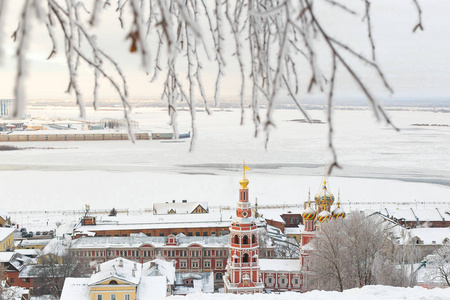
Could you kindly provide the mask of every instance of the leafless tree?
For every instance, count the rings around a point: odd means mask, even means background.
[[[114,208],[112,208],[112,209],[108,215],[109,216],[116,216],[117,214],[117,210]]]
[[[279,241],[275,240],[274,243],[275,249],[275,253],[274,257],[277,258],[290,259],[299,258],[300,251],[299,246],[296,240],[292,238],[289,238],[284,241]]]
[[[376,284],[400,286],[407,285],[407,281],[402,278],[408,276],[399,270],[395,254],[396,243],[392,240],[390,231],[383,225],[382,220],[376,217],[367,217],[357,212],[353,212],[347,219],[332,220],[325,224],[321,224],[320,229],[312,242],[315,249],[312,253],[309,267],[311,272],[312,286],[322,289],[342,291],[346,289]]]
[[[338,166],[333,140],[332,113],[336,74],[341,69],[349,75],[368,100],[376,117],[392,124],[381,105],[371,91],[370,86],[359,73],[358,66],[367,66],[373,69],[388,91],[393,92],[376,60],[375,43],[372,32],[370,0],[351,2],[340,0],[238,0],[234,1],[178,0],[104,0],[93,0],[90,11],[79,0],[27,0],[22,2],[22,8],[17,29],[12,36],[17,44],[16,53],[17,65],[15,95],[15,115],[21,115],[25,106],[24,82],[26,71],[26,55],[32,32],[30,24],[33,16],[46,27],[51,41],[48,60],[60,51],[55,41],[64,40],[62,50],[65,56],[69,80],[67,92],[74,92],[82,116],[86,115],[78,75],[79,65],[84,64],[91,66],[94,76],[93,105],[97,109],[99,99],[98,90],[101,79],[108,81],[121,99],[131,138],[133,138],[129,121],[130,104],[128,100],[128,87],[123,71],[114,59],[100,48],[92,28],[98,24],[102,12],[114,6],[119,21],[130,44],[129,52],[140,54],[143,69],[153,82],[159,75],[165,78],[162,96],[166,101],[175,136],[178,136],[177,125],[177,105],[184,101],[190,110],[192,123],[192,143],[197,135],[195,126],[197,98],[201,99],[206,111],[210,112],[202,77],[203,66],[209,62],[215,63],[217,74],[215,84],[214,105],[218,105],[220,97],[220,83],[225,73],[225,66],[235,58],[240,70],[239,96],[241,109],[241,124],[244,119],[246,90],[250,95],[250,103],[256,136],[261,128],[267,133],[266,144],[269,139],[270,129],[275,126],[274,113],[277,98],[284,94],[289,96],[306,119],[311,120],[299,101],[301,86],[309,92],[316,88],[328,96],[329,143],[334,159],[329,169]],[[349,40],[336,39],[324,22],[327,17],[320,12],[324,5],[331,9],[362,20],[361,26],[366,30],[370,52],[366,53],[349,45]],[[417,10],[417,22],[412,31],[423,30],[420,5],[417,0],[410,0]],[[2,16],[6,15],[6,0],[0,0],[0,51],[2,39]],[[264,104],[267,108],[265,119],[261,119],[260,104]],[[330,62],[331,68],[325,68],[318,63],[326,61]]]
[[[0,264],[0,300],[2,295],[4,291],[4,284],[3,284],[5,280],[7,275],[6,271],[7,271],[5,266],[2,264]]]
[[[84,265],[78,257],[74,256],[70,249],[70,248],[63,252],[58,251],[42,253],[38,256],[38,263],[35,267],[32,272],[35,277],[33,290],[35,295],[51,295],[59,299],[61,294],[65,279],[68,277],[84,277],[87,272]]]
[[[446,244],[439,248],[440,249],[435,250],[433,254],[429,256],[427,263],[427,267],[428,271],[426,278],[427,281],[432,282],[440,281],[445,283],[446,285],[450,286],[450,244],[446,242]]]
[[[267,246],[272,244],[272,240],[271,239],[267,232],[266,228],[259,228],[258,231],[258,235],[259,255],[260,258],[266,258],[267,256],[267,252],[268,248]]]

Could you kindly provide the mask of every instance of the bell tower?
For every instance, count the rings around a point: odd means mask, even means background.
[[[245,171],[250,169],[244,162],[243,171],[243,178],[240,180],[239,199],[236,210],[236,215],[230,228],[229,245],[229,255],[227,263],[227,272],[224,278],[224,282],[225,292],[237,294],[246,293],[251,294],[263,292],[264,285],[261,281],[261,275],[258,257],[259,248],[257,227],[252,212],[251,205],[249,201],[249,192],[248,187],[249,181],[245,176]]]

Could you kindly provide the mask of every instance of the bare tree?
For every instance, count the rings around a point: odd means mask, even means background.
[[[259,257],[262,258],[267,258],[267,254],[268,246],[272,244],[272,240],[271,239],[267,232],[267,229],[263,227],[258,229],[258,233],[257,238],[258,236],[259,253]]]
[[[427,264],[428,274],[427,272],[426,280],[430,282],[434,282],[438,281],[443,282],[450,287],[450,244],[448,243],[438,249],[431,255],[429,257]]]
[[[33,292],[37,295],[51,295],[59,299],[61,294],[65,279],[68,277],[84,277],[87,272],[81,260],[73,254],[69,248],[62,252],[60,251],[50,251],[46,253],[42,253],[38,257],[38,265],[34,266],[32,272],[35,277]]]
[[[290,259],[299,258],[300,252],[299,246],[296,240],[292,238],[288,238],[285,240],[274,240],[275,252],[274,258],[285,258]]]
[[[108,215],[109,216],[116,216],[117,214],[117,210],[114,208],[112,208],[112,209]]]
[[[220,97],[220,83],[225,73],[225,67],[232,59],[236,59],[240,74],[239,96],[241,109],[241,124],[244,119],[246,90],[250,95],[250,103],[256,136],[261,128],[267,133],[266,146],[271,128],[276,125],[273,116],[277,99],[282,95],[289,96],[305,118],[311,120],[299,100],[301,86],[309,92],[316,89],[326,94],[328,98],[329,144],[334,158],[329,170],[338,165],[333,142],[332,113],[336,73],[341,69],[349,75],[368,100],[376,117],[392,124],[381,105],[371,91],[369,83],[359,74],[358,66],[367,66],[373,70],[388,91],[393,92],[376,60],[371,20],[370,0],[351,2],[340,0],[240,0],[233,1],[178,0],[117,0],[115,6],[118,19],[130,44],[129,51],[140,55],[144,73],[153,81],[160,75],[165,79],[162,97],[166,101],[174,133],[178,137],[177,122],[177,105],[183,101],[190,110],[192,123],[192,143],[196,136],[195,120],[196,100],[200,98],[206,111],[210,113],[209,104],[202,79],[202,73],[205,63],[212,62],[216,67],[217,74],[214,90],[214,105],[218,105]],[[15,95],[15,115],[21,115],[25,106],[24,84],[26,69],[26,54],[32,35],[31,18],[35,16],[47,29],[51,41],[48,60],[60,51],[55,41],[63,39],[64,43],[62,50],[66,59],[69,80],[67,92],[74,92],[82,117],[85,112],[78,75],[79,65],[85,64],[91,67],[94,75],[93,105],[97,109],[99,96],[98,91],[100,80],[106,80],[112,85],[122,102],[126,121],[132,138],[129,116],[130,107],[126,77],[117,62],[102,49],[93,33],[93,27],[97,25],[102,11],[113,6],[110,0],[94,0],[90,11],[78,0],[48,0],[44,1],[28,0],[23,2],[18,28],[12,35],[17,44],[16,53],[17,65]],[[361,25],[366,31],[370,52],[365,53],[348,45],[349,41],[335,38],[320,11],[324,7],[362,20]],[[418,20],[412,31],[423,30],[420,7],[417,0],[410,0],[417,10]],[[0,19],[7,14],[5,0],[0,0]],[[265,121],[261,119],[260,104],[267,106]],[[322,66],[319,62],[330,62],[331,68]],[[0,49],[2,40],[2,25],[0,20]]]
[[[0,262],[0,299],[2,298],[1,295],[2,296],[5,289],[4,283],[6,283],[5,280],[7,276],[6,270],[7,271],[6,267],[2,264]]]
[[[347,219],[332,220],[327,223],[320,225],[320,229],[312,242],[314,249],[312,253],[309,267],[314,287],[322,289],[342,291],[346,289],[376,284],[400,286],[408,285],[409,281],[404,280],[408,275],[399,270],[395,254],[396,243],[392,240],[390,231],[386,229],[381,219],[374,217],[367,217],[357,212],[353,212]]]

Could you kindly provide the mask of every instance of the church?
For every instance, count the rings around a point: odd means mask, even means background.
[[[245,176],[245,171],[250,169],[244,165],[243,177],[240,181],[239,198],[236,210],[236,215],[230,227],[229,244],[229,252],[224,280],[224,288],[226,293],[243,294],[252,294],[267,291],[308,291],[308,259],[313,249],[310,243],[322,224],[332,219],[345,218],[346,214],[342,208],[339,197],[334,209],[335,197],[327,188],[327,176],[323,178],[320,189],[312,202],[309,194],[303,214],[304,230],[301,236],[300,249],[300,261],[293,264],[292,260],[278,259],[267,260],[272,267],[261,268],[266,265],[266,259],[259,259],[258,250],[258,233],[254,215],[249,200],[249,181]]]

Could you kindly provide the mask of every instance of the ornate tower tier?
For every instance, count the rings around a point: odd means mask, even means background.
[[[238,294],[243,293],[258,293],[263,291],[264,286],[261,280],[261,273],[258,259],[259,255],[258,233],[256,224],[252,212],[251,205],[249,201],[249,194],[248,187],[249,181],[245,176],[245,170],[251,169],[244,165],[244,173],[243,178],[240,182],[241,187],[239,190],[239,199],[236,210],[236,215],[230,228],[229,245],[229,255],[227,265],[227,272],[224,278],[225,288],[225,292]]]

